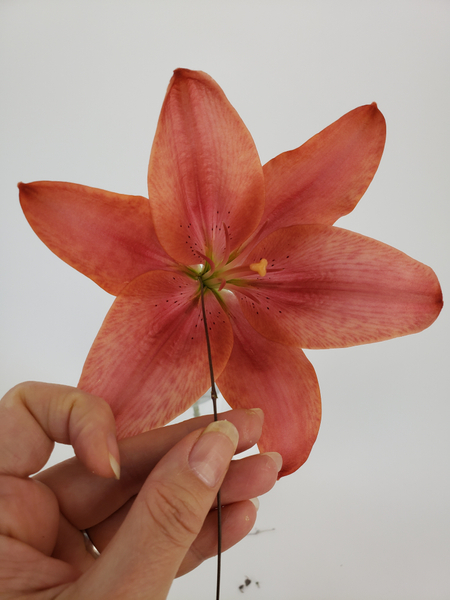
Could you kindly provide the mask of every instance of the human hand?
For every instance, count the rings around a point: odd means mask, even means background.
[[[248,500],[268,491],[274,484],[282,461],[278,454],[256,455],[229,463],[233,454],[249,448],[260,438],[263,418],[260,411],[231,410],[220,417],[228,419],[203,429],[213,420],[209,415],[122,440],[117,447],[114,421],[110,407],[102,400],[71,387],[28,382],[15,387],[0,401],[0,598],[79,599],[151,598],[157,600],[166,598],[173,578],[194,568],[217,551],[217,513],[213,510],[218,489],[222,489],[222,546],[224,550],[235,544],[252,529],[256,516],[256,506]],[[78,456],[29,478],[44,466],[53,448],[53,441],[72,444]],[[87,551],[82,532],[85,528],[102,555],[97,560]],[[114,469],[121,463],[121,480],[114,479]]]

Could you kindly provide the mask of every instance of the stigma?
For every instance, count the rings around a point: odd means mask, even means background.
[[[264,258],[257,263],[253,263],[249,265],[250,270],[251,270],[258,273],[263,278],[266,274],[268,261]]]

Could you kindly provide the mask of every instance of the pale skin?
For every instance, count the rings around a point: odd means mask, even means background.
[[[18,385],[7,393],[0,402],[0,599],[69,600],[73,599],[112,600],[121,598],[162,600],[166,598],[174,578],[193,569],[217,552],[217,512],[214,508],[218,489],[222,490],[223,551],[235,544],[252,530],[256,517],[255,498],[271,489],[281,466],[281,456],[276,453],[259,454],[230,462],[234,455],[251,447],[261,436],[263,417],[261,410],[234,410],[220,415],[219,424],[213,424],[210,416],[193,419],[116,442],[114,418],[108,404],[101,399],[67,386],[31,382]],[[45,464],[52,450],[54,441],[73,445],[76,457],[35,475]],[[102,554],[96,560],[87,549],[82,532],[85,528]]]

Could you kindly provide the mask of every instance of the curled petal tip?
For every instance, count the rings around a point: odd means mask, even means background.
[[[202,71],[193,70],[185,68],[178,68],[174,70],[172,79],[181,78],[189,79],[204,80],[213,80],[209,75]]]
[[[23,194],[27,192],[30,184],[19,182],[17,185],[17,186],[19,190],[19,199],[21,196],[21,194]]]

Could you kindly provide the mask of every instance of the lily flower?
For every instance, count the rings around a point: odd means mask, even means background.
[[[189,408],[210,387],[209,371],[200,300],[200,278],[203,284],[214,371],[219,389],[232,408],[262,407],[266,416],[260,451],[279,451],[284,460],[281,476],[294,472],[307,459],[319,429],[321,412],[319,387],[315,371],[301,348],[336,348],[380,341],[421,331],[437,318],[443,302],[438,280],[431,269],[383,243],[334,226],[335,220],[353,210],[377,171],[385,143],[385,121],[375,103],[351,111],[297,149],[281,154],[262,167],[252,136],[216,82],[204,73],[182,69],[175,71],[165,97],[151,153],[148,172],[148,198],[117,194],[76,184],[44,181],[19,185],[22,208],[33,230],[54,253],[116,297],[84,364],[79,387],[108,400],[114,412],[120,438],[163,425]]]

